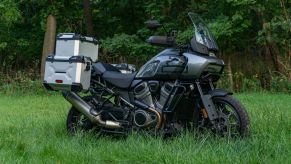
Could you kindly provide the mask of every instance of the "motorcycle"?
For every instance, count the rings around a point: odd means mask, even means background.
[[[137,72],[125,74],[121,73],[117,68],[107,63],[98,62],[92,64],[91,78],[89,92],[89,96],[81,97],[78,93],[70,91],[63,91],[62,93],[65,99],[72,104],[72,106],[67,117],[67,131],[74,134],[78,131],[84,131],[93,130],[101,133],[120,134],[127,134],[131,132],[144,132],[156,135],[171,135],[186,129],[206,129],[219,135],[230,137],[243,137],[249,135],[249,117],[243,105],[233,97],[231,92],[221,89],[216,89],[216,83],[220,78],[225,65],[222,59],[216,57],[219,50],[215,41],[207,27],[200,17],[193,13],[187,13],[190,19],[194,34],[190,42],[184,45],[176,45],[176,34],[169,33],[165,36],[151,36],[147,41],[153,45],[166,46],[167,48],[155,56],[144,65]],[[149,28],[154,29],[162,27],[162,24],[155,20],[151,20],[146,23]]]

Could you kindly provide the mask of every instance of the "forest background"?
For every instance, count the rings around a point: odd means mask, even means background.
[[[146,28],[144,22],[152,18],[159,20],[168,29],[177,29],[181,42],[189,40],[192,32],[184,19],[189,11],[197,13],[206,21],[217,41],[220,49],[219,57],[225,60],[226,66],[220,86],[237,92],[246,91],[258,91],[265,90],[291,93],[291,0],[149,0],[145,1],[133,0],[46,0],[0,0],[0,89],[11,88],[11,86],[32,87],[41,82],[41,76],[40,72],[42,60],[42,55],[54,48],[44,43],[44,36],[54,43],[54,37],[57,33],[68,32],[73,32],[96,37],[101,41],[101,47],[99,57],[101,61],[112,63],[128,62],[140,66],[162,49],[149,45],[145,41],[151,34],[163,34],[163,30],[151,31]]]

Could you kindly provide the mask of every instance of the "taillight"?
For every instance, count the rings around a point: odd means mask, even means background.
[[[56,83],[63,83],[63,80],[57,80],[59,79],[55,80]]]

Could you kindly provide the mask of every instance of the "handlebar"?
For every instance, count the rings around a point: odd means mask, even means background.
[[[146,41],[149,43],[153,45],[168,46],[174,46],[175,44],[175,39],[174,37],[164,36],[150,36],[148,40]]]

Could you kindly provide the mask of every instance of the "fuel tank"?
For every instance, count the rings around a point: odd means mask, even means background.
[[[174,80],[178,78],[181,79],[191,80],[200,78],[204,74],[210,74],[216,76],[217,81],[222,72],[224,67],[224,61],[215,57],[205,55],[195,52],[184,53],[181,55],[177,49],[166,49],[154,57],[143,66],[136,75],[136,79],[140,79],[163,80]]]
[[[169,80],[174,80],[178,78],[184,70],[186,66],[187,62],[187,57],[182,55],[179,55],[179,51],[177,49],[173,49],[169,48],[164,50],[154,57],[143,66],[141,68],[137,74],[135,79],[143,79],[160,80],[164,80],[162,79]]]

